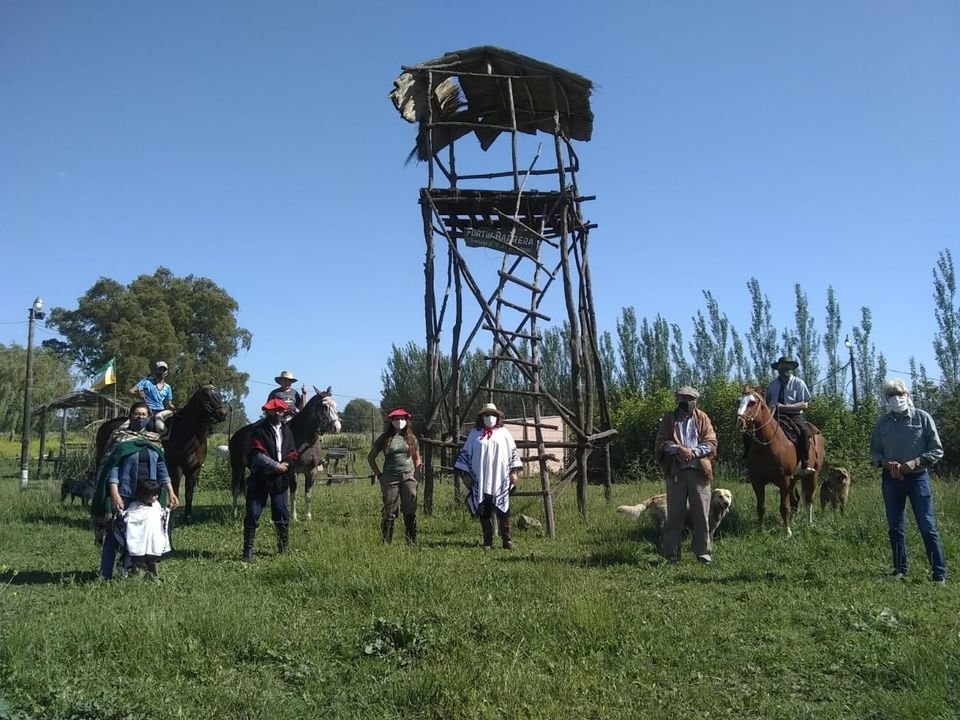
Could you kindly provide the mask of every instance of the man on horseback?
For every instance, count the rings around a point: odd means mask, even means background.
[[[130,395],[146,403],[151,415],[156,432],[161,434],[166,430],[164,420],[173,414],[174,408],[172,400],[173,396],[172,387],[164,381],[169,370],[166,362],[159,360],[154,363],[152,375],[141,380],[128,391]]]
[[[785,433],[795,445],[800,468],[797,474],[801,477],[809,477],[815,474],[816,470],[808,465],[810,430],[803,414],[811,399],[811,394],[804,381],[792,374],[799,364],[796,360],[783,356],[770,366],[778,372],[778,377],[772,381],[766,389],[765,400],[767,404],[774,413]]]
[[[284,370],[275,379],[279,386],[269,393],[267,400],[278,399],[284,402],[288,408],[286,415],[284,417],[284,422],[288,421],[300,411],[303,409],[306,401],[306,388],[302,385],[301,392],[297,392],[292,386],[297,380],[292,372],[288,370]]]

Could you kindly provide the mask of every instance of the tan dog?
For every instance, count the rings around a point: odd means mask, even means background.
[[[822,511],[829,503],[834,511],[839,509],[842,516],[848,498],[851,481],[849,472],[844,467],[833,467],[820,487],[821,509]]]
[[[651,497],[637,505],[631,506],[619,506],[616,511],[638,521],[643,515],[647,515],[657,531],[661,531],[666,520],[667,512],[666,494],[660,494]],[[709,533],[712,540],[719,525],[729,512],[733,501],[732,491],[725,489],[717,488],[712,491],[709,512]],[[688,506],[685,521],[685,525],[691,528],[692,522]]]

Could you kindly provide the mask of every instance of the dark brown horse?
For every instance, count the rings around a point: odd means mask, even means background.
[[[339,433],[341,429],[336,403],[332,395],[332,387],[322,391],[314,387],[315,394],[289,423],[299,455],[290,489],[290,508],[292,520],[297,520],[296,502],[297,474],[302,473],[304,477],[306,510],[306,519],[312,519],[311,504],[313,487],[317,474],[321,471],[324,455],[322,448],[322,435],[326,433]],[[235,518],[238,513],[239,497],[245,493],[245,480],[250,444],[250,437],[254,424],[250,424],[238,430],[229,440],[229,450],[232,475],[233,509]]]
[[[166,423],[168,431],[163,440],[164,456],[174,490],[185,508],[184,515],[186,522],[191,519],[194,490],[198,482],[201,469],[207,454],[207,442],[215,424],[225,419],[228,411],[217,388],[212,383],[201,387],[192,395],[184,407],[176,412]],[[96,439],[97,463],[99,467],[110,436],[126,419],[122,417],[107,421],[98,429]],[[182,476],[186,478],[185,498],[180,496],[180,484]]]
[[[765,402],[760,391],[749,386],[744,388],[738,411],[737,423],[739,430],[751,439],[747,462],[747,469],[757,500],[758,521],[763,525],[765,506],[765,487],[769,482],[780,489],[780,512],[787,536],[791,537],[790,519],[799,506],[799,493],[796,486],[799,464],[795,446],[785,433],[773,413]],[[822,434],[811,426],[811,442],[808,463],[816,471],[802,479],[803,499],[807,507],[809,521],[813,523],[813,499],[817,483],[817,477],[824,460],[824,439]]]

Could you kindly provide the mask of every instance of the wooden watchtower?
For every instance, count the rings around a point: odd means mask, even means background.
[[[441,470],[449,470],[455,452],[482,402],[492,401],[507,409],[508,424],[523,426],[524,439],[517,441],[521,454],[539,465],[540,489],[517,494],[542,496],[548,535],[555,536],[553,498],[576,481],[578,508],[585,517],[588,457],[594,447],[607,448],[616,431],[611,429],[599,353],[587,250],[589,230],[596,226],[583,219],[582,204],[594,198],[582,196],[577,184],[578,159],[572,141],[588,141],[592,135],[591,81],[568,71],[507,50],[486,46],[449,53],[434,60],[403,68],[389,97],[404,119],[420,127],[412,156],[428,164],[428,181],[419,196],[425,242],[425,317],[429,396],[424,439],[424,510],[431,513],[437,454]],[[571,388],[565,393],[543,386],[541,374],[543,356],[542,328],[552,320],[546,313],[548,290],[555,285],[561,288],[564,333]],[[510,137],[509,165],[503,152],[491,171],[463,170],[495,155],[478,153],[472,134],[486,152],[502,133]],[[482,372],[464,367],[481,332],[489,338]],[[559,417],[568,430],[567,440],[544,440],[545,416]],[[563,460],[563,469],[552,479],[547,461]],[[605,452],[604,479],[610,489],[609,452]],[[521,381],[508,385],[497,380],[507,374]],[[538,133],[549,135],[548,148],[537,142]],[[453,320],[449,337],[445,336],[444,321]],[[463,306],[467,295],[474,316]]]

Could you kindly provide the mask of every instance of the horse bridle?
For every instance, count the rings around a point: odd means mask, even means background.
[[[748,426],[742,431],[744,435],[750,436],[751,442],[755,442],[761,445],[768,446],[773,442],[771,441],[764,442],[757,437],[757,432],[771,423],[775,421],[775,413],[771,410],[769,419],[761,425],[756,425],[756,413],[748,421]],[[758,395],[758,400],[757,404],[760,404]],[[754,392],[750,395],[756,395]]]

